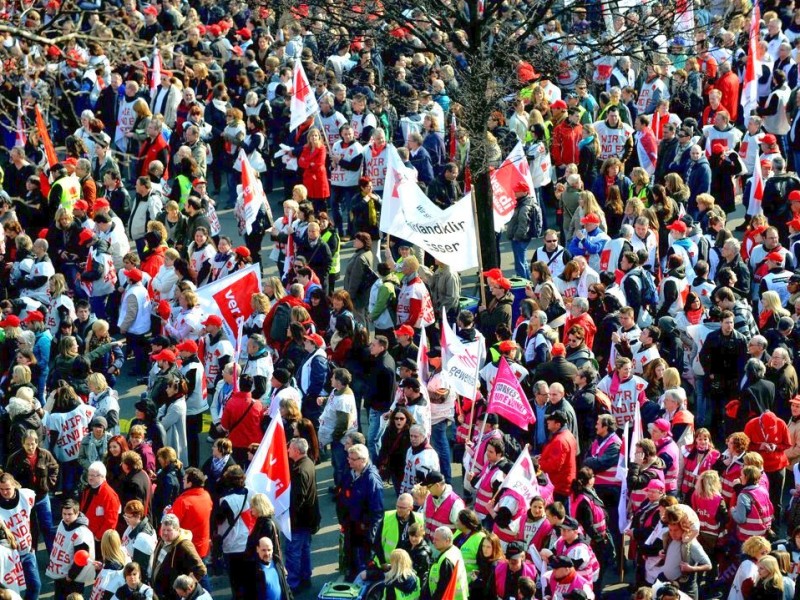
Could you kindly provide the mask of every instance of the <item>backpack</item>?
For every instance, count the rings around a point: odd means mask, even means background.
[[[604,414],[611,414],[611,410],[612,402],[610,397],[606,393],[599,389],[595,389],[595,410],[597,415]]]
[[[502,437],[505,447],[505,457],[513,463],[517,460],[522,451],[522,448],[519,442],[515,438],[505,432]]]
[[[658,294],[653,275],[644,268],[640,268],[637,275],[639,279],[642,297],[642,306],[655,306],[658,302]]]
[[[542,237],[543,232],[543,213],[539,202],[535,197],[534,199],[529,216],[529,222],[528,235],[529,239]]]

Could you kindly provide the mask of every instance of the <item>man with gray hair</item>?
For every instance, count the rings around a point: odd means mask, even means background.
[[[292,534],[291,540],[287,539],[283,547],[286,563],[293,566],[287,575],[289,588],[294,591],[310,587],[312,569],[310,545],[312,535],[318,530],[321,517],[317,492],[317,481],[314,463],[308,456],[309,444],[304,438],[297,437],[290,440],[288,454],[290,461],[291,494],[290,503],[290,519]]]
[[[160,538],[153,553],[154,560],[151,572],[151,585],[158,598],[174,600],[183,597],[178,594],[173,586],[179,576],[186,575],[197,581],[203,579],[207,571],[192,542],[191,537],[186,530],[181,529],[179,520],[174,514],[168,514],[163,517],[160,527]]]
[[[720,260],[714,277],[715,283],[719,286],[725,286],[730,285],[726,282],[721,281],[721,276],[724,269],[728,269],[735,275],[737,283],[735,287],[738,290],[742,290],[745,296],[749,293],[751,282],[751,275],[749,267],[742,257],[740,252],[741,248],[741,242],[734,238],[732,238],[723,243]]]
[[[100,542],[105,531],[116,528],[121,506],[120,500],[116,492],[106,481],[107,471],[105,464],[98,460],[90,464],[87,470],[87,486],[83,491],[80,500],[80,510],[89,519],[88,527],[94,536],[96,549],[96,556],[100,556]]]
[[[547,441],[548,437],[545,421],[548,406],[549,392],[549,386],[547,382],[542,380],[538,380],[533,385],[534,400],[531,404],[536,418],[533,434],[533,453],[539,453],[544,445]]]
[[[346,574],[347,580],[353,580],[365,568],[371,557],[372,548],[377,536],[377,526],[384,514],[383,493],[383,481],[375,465],[370,462],[368,448],[362,444],[356,444],[348,449],[347,454],[349,469],[345,472],[336,497],[339,522],[344,534],[344,546],[348,564]]]
[[[175,580],[173,587],[176,594],[181,598],[185,600],[212,600],[212,596],[190,575],[179,575]]]
[[[528,341],[524,350],[524,360],[525,366],[529,371],[533,371],[537,366],[550,360],[552,344],[546,335],[549,330],[547,327],[548,319],[546,314],[542,309],[534,312],[529,321],[528,328]]]
[[[453,545],[453,532],[447,526],[441,526],[434,531],[433,538],[433,545],[439,554],[437,559],[430,569],[428,580],[428,588],[426,596],[432,600],[443,600],[448,585],[455,570],[457,575],[455,598],[466,598],[468,591],[468,582],[463,558],[460,550]]]
[[[765,364],[768,364],[770,360],[770,355],[767,351],[768,343],[767,339],[763,336],[759,334],[751,337],[748,343],[747,353],[750,358],[754,358],[759,360]]]
[[[92,169],[91,160],[82,158],[77,161],[75,169],[75,174],[79,181],[81,186],[81,198],[88,203],[91,212],[95,200],[97,197],[97,185],[92,176]],[[90,157],[94,151],[93,147],[89,153]]]

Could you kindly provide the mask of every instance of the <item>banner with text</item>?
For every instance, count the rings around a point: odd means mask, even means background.
[[[478,375],[482,354],[482,340],[464,343],[460,340],[452,329],[445,316],[443,314],[442,329],[442,371],[447,379],[448,385],[460,395],[471,399],[475,399],[479,385]]]
[[[510,421],[524,430],[528,429],[529,424],[535,424],[536,418],[528,401],[514,372],[509,366],[505,358],[501,358],[488,403],[487,412],[494,413]]]
[[[253,294],[261,292],[261,272],[260,265],[256,264],[197,289],[197,293],[200,305],[206,316],[214,314],[220,316],[223,321],[223,327],[230,341],[236,340],[239,330],[239,321],[244,322],[253,312],[251,301]]]

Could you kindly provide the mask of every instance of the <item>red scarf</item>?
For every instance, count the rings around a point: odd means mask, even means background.
[[[702,308],[698,309],[690,309],[685,311],[685,315],[690,324],[698,324],[702,321],[703,313],[704,312]]]
[[[769,321],[773,315],[773,312],[770,310],[764,310],[759,316],[759,329],[764,329]]]
[[[372,155],[374,156],[378,156],[382,153],[386,146],[386,143],[379,145],[377,143],[373,143],[372,148]]]

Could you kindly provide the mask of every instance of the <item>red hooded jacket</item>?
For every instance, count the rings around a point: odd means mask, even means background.
[[[262,402],[254,400],[249,392],[233,392],[223,411],[221,419],[221,425],[228,432],[228,436],[234,448],[248,448],[250,444],[260,442],[263,436],[260,424],[264,408]]]
[[[585,343],[588,348],[593,348],[594,337],[597,331],[597,327],[589,313],[584,313],[577,317],[568,317],[565,324],[563,338],[563,343],[567,345],[568,332],[573,325],[580,325],[585,331]]]
[[[754,451],[761,455],[764,461],[764,469],[766,473],[775,472],[787,467],[789,462],[784,451],[793,445],[790,438],[787,424],[772,412],[768,411],[752,419],[745,425],[744,432],[750,439],[749,451]]]

